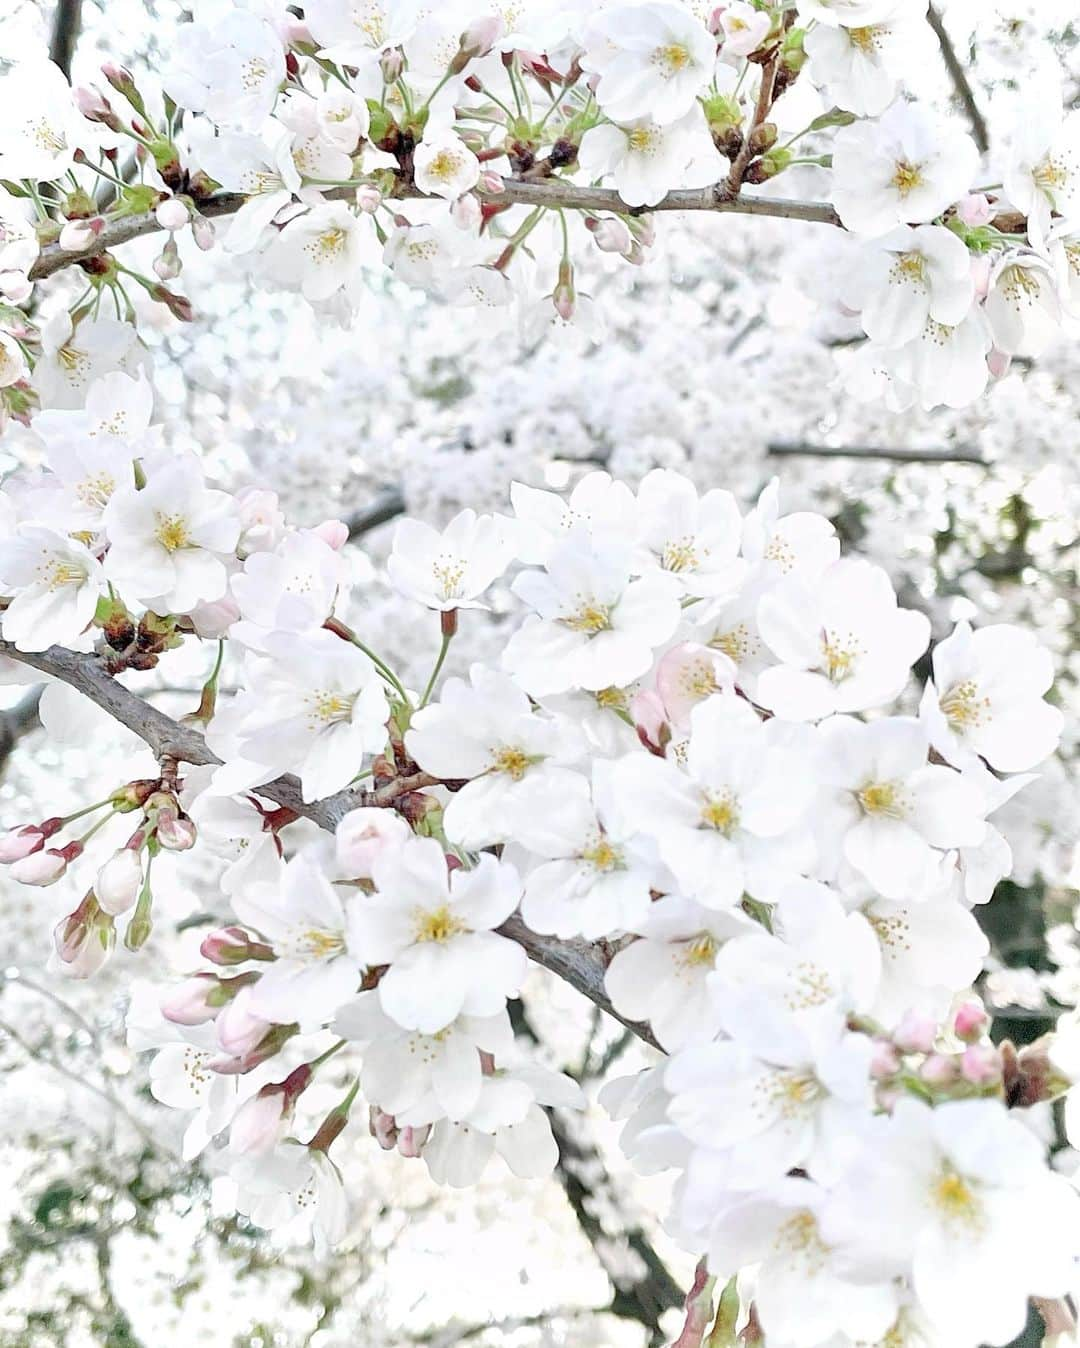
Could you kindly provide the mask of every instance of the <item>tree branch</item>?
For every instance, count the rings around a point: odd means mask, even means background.
[[[0,769],[3,768],[20,739],[40,725],[38,713],[43,687],[32,688],[13,708],[0,715]]]
[[[732,200],[724,197],[725,184],[696,189],[671,190],[658,204],[647,208],[628,206],[615,190],[583,186],[559,178],[538,180],[502,179],[502,191],[486,195],[491,202],[553,208],[558,207],[637,216],[655,211],[701,211],[778,217],[843,227],[831,204],[778,198],[740,196]],[[56,243],[46,244],[29,274],[32,280],[44,279],[55,272],[127,242],[161,230],[153,211],[110,219],[95,239],[82,250],[65,251]],[[210,219],[234,214],[247,200],[241,193],[220,193],[198,204],[199,212]],[[413,186],[402,183],[395,199],[430,199]],[[353,189],[335,187],[324,194],[331,199],[349,198]]]
[[[964,108],[971,125],[973,138],[980,152],[985,155],[989,148],[989,137],[987,124],[979,107],[965,69],[960,60],[940,14],[934,4],[930,4],[927,13],[927,19],[938,40],[943,58],[957,95]]]
[[[195,728],[174,721],[107,673],[97,655],[76,653],[54,646],[43,652],[28,653],[16,650],[10,643],[0,641],[0,654],[66,682],[142,739],[159,759],[165,756],[194,765],[215,765],[221,762]],[[613,1009],[603,989],[606,961],[602,947],[577,941],[564,942],[532,932],[515,913],[499,930],[524,948],[533,961],[550,970],[653,1046],[657,1044],[647,1027],[626,1021]],[[318,801],[304,802],[298,779],[286,774],[251,790],[332,831],[347,812],[361,806],[391,807],[403,794],[437,784],[437,779],[422,773],[394,781],[373,791],[345,790]]]
[[[949,448],[922,448],[835,446],[820,446],[797,443],[776,443],[768,445],[767,454],[777,457],[800,457],[843,458],[892,461],[904,463],[939,463],[958,462],[986,466],[987,462],[977,450],[965,447]]]
[[[70,80],[72,59],[81,28],[81,14],[82,0],[58,0],[56,8],[50,44],[49,57]]]

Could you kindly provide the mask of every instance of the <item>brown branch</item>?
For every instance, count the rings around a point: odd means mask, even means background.
[[[56,8],[49,52],[49,57],[70,80],[72,59],[81,28],[81,16],[82,0],[58,0]]]
[[[839,217],[830,204],[777,198],[741,196],[734,200],[726,199],[724,183],[699,189],[673,189],[656,205],[646,208],[628,206],[614,190],[578,185],[563,179],[551,178],[541,181],[503,179],[501,192],[486,195],[491,202],[637,215],[655,211],[699,211],[742,214],[793,219],[842,227]],[[82,250],[64,251],[57,242],[46,245],[29,273],[32,280],[44,279],[55,272],[147,234],[158,232],[160,228],[153,211],[110,219],[96,238]],[[215,218],[234,214],[247,199],[240,193],[221,193],[199,203],[198,209],[204,216]],[[401,184],[397,199],[430,199],[409,185]],[[339,200],[351,196],[352,188],[327,190],[326,197]]]
[[[76,653],[55,646],[38,653],[23,652],[0,640],[0,653],[69,684],[142,739],[160,760],[164,755],[192,765],[215,765],[221,762],[194,727],[174,721],[107,673],[97,655]],[[581,942],[563,942],[531,932],[515,914],[499,930],[522,946],[533,961],[551,970],[654,1047],[655,1041],[647,1027],[630,1023],[615,1012],[605,994],[603,981],[606,964],[602,948]],[[402,796],[438,783],[438,779],[422,772],[390,782],[374,791],[344,790],[319,801],[304,802],[297,778],[285,774],[252,790],[331,831],[348,811],[361,806],[391,807]]]
[[[987,123],[979,107],[966,72],[940,14],[934,4],[930,4],[927,13],[927,19],[938,40],[944,62],[954,86],[956,94],[963,106],[971,125],[972,136],[981,154],[985,154],[989,148],[989,137]]]

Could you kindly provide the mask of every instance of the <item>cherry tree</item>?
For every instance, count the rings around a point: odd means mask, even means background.
[[[808,450],[781,438],[784,354],[747,306],[761,272],[790,265],[841,353],[839,379],[862,416],[938,417],[954,443],[938,451],[893,445],[898,458],[984,461],[959,443],[1040,359],[1067,360],[1080,276],[1079,126],[1055,41],[1033,45],[1023,95],[997,90],[994,141],[940,13],[918,0],[490,5],[240,0],[201,5],[160,59],[71,85],[62,64],[31,53],[0,76],[0,408],[16,469],[0,490],[0,633],[6,682],[40,684],[40,721],[62,743],[102,716],[117,724],[97,797],[10,819],[0,858],[16,885],[77,892],[52,929],[51,976],[82,981],[132,969],[127,1047],[148,1056],[152,1096],[183,1115],[183,1159],[209,1158],[248,1224],[307,1233],[321,1257],[364,1220],[342,1147],[366,1135],[450,1189],[476,1185],[499,1164],[521,1178],[573,1172],[582,1075],[555,1070],[518,999],[532,963],[576,991],[643,1045],[642,1069],[602,1087],[630,1165],[673,1177],[668,1237],[697,1264],[677,1345],[762,1343],[778,1348],[1009,1344],[1037,1309],[1049,1344],[1075,1343],[1078,1199],[1037,1132],[1054,1100],[1075,1136],[1076,1024],[1020,1047],[996,1032],[976,992],[990,948],[977,914],[1017,868],[1046,808],[1015,824],[1024,801],[1054,790],[1076,732],[1054,662],[1068,656],[1069,620],[987,603],[976,585],[958,611],[935,595],[973,524],[950,519],[933,566],[898,575],[880,510],[860,557],[827,481],[790,486],[761,467]],[[440,414],[370,407],[363,467],[352,464],[347,390],[277,447],[255,401],[251,433],[285,482],[232,483],[199,401],[198,352],[161,335],[211,309],[237,268],[292,329],[331,345],[358,338],[373,372],[416,374],[417,353],[488,364],[497,392],[500,351],[520,345],[534,377],[480,473],[444,438]],[[754,448],[727,478],[707,447],[636,435],[619,360],[558,411],[563,369],[633,340],[680,344],[679,268],[709,278],[722,239],[741,241],[752,280],[725,315],[723,412]],[[153,959],[162,895],[196,858],[211,870],[228,916],[200,936],[197,967],[168,982]],[[289,517],[287,478],[307,464],[330,508]],[[356,511],[343,494],[356,473],[382,492]],[[959,107],[925,81],[941,50]],[[656,384],[664,417],[680,395],[668,362]],[[1009,496],[1022,572],[1032,530]],[[903,507],[913,519],[934,499],[913,486]],[[157,380],[181,379],[167,418]],[[534,426],[530,447],[515,438],[523,405]],[[613,407],[603,434],[587,418],[598,403]],[[392,519],[389,547],[363,542]],[[819,426],[840,392],[823,386]]]

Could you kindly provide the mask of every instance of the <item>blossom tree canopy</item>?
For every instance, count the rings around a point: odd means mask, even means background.
[[[824,511],[796,508],[775,476],[758,488],[661,462],[631,472],[632,451],[563,453],[556,428],[547,458],[580,462],[488,501],[462,471],[460,509],[444,520],[401,509],[388,552],[362,555],[355,521],[291,518],[273,483],[230,484],[215,449],[160,419],[161,336],[212,302],[206,252],[324,331],[356,324],[392,379],[390,337],[369,323],[373,291],[421,324],[429,304],[494,364],[502,350],[603,349],[614,287],[660,266],[668,224],[718,215],[784,231],[784,249],[821,249],[852,338],[844,385],[869,412],[970,416],[1052,346],[1073,341],[1080,312],[1080,118],[1050,42],[992,148],[955,48],[947,46],[966,112],[921,89],[942,20],[928,0],[596,0],[592,3],[383,0],[206,0],[152,68],[104,64],[99,81],[73,87],[57,63],[31,56],[0,74],[0,423],[15,466],[0,488],[0,655],[6,684],[45,683],[40,719],[60,739],[102,713],[134,735],[114,738],[105,795],[43,818],[11,818],[0,840],[3,874],[25,887],[75,883],[82,897],[54,925],[51,972],[79,981],[152,946],[161,877],[200,849],[215,860],[230,919],[202,936],[199,966],[177,983],[145,967],[126,1012],[129,1048],[149,1055],[153,1097],[184,1114],[184,1159],[213,1155],[253,1225],[306,1228],[319,1254],[345,1239],[355,1214],[339,1138],[364,1132],[454,1189],[476,1184],[496,1155],[517,1177],[548,1175],[560,1158],[550,1112],[583,1108],[582,1085],[516,1036],[511,1014],[533,963],[566,982],[649,1046],[649,1066],[602,1088],[630,1164],[674,1175],[670,1236],[699,1263],[678,1348],[971,1348],[1012,1343],[1039,1306],[1052,1344],[1073,1344],[1069,1298],[1080,1285],[1080,1196],[1048,1159],[1036,1122],[1060,1099],[1076,1145],[1077,1024],[1019,1048],[996,1032],[974,987],[991,948],[978,915],[1015,867],[1007,819],[1074,743],[1052,654],[1029,625],[970,601],[950,626],[876,557],[860,556]],[[785,388],[763,370],[724,395],[750,425]],[[376,584],[423,656],[396,661],[371,615]],[[647,323],[678,327],[678,295],[660,288]],[[167,715],[156,693],[201,673]],[[318,1086],[345,1079],[329,1106]]]

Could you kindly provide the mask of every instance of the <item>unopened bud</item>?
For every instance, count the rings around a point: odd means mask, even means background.
[[[783,147],[775,146],[760,158],[755,160],[746,168],[745,181],[750,184],[757,185],[765,182],[778,175],[790,165],[793,155],[791,151]]]
[[[335,837],[337,863],[342,873],[353,878],[370,877],[376,860],[384,853],[398,849],[411,830],[397,812],[375,807],[362,807],[346,813],[337,826]]]
[[[990,1019],[983,1006],[976,1002],[968,1002],[961,1006],[956,1013],[953,1026],[954,1032],[959,1039],[968,1044],[977,1042],[982,1039],[990,1023]]]
[[[875,1079],[886,1080],[895,1076],[900,1070],[900,1058],[893,1044],[886,1040],[880,1039],[875,1041],[870,1064],[870,1073]]]
[[[157,285],[148,291],[153,299],[165,305],[175,317],[182,321],[187,322],[194,321],[194,311],[190,300],[186,297],[173,292],[163,285]]]
[[[277,1144],[294,1112],[296,1100],[312,1079],[312,1068],[307,1064],[302,1064],[282,1082],[266,1085],[236,1113],[230,1129],[229,1146],[232,1151],[241,1154],[266,1154]]]
[[[893,1042],[901,1053],[930,1053],[933,1049],[937,1034],[937,1023],[930,1017],[909,1009],[902,1018],[893,1036]]]
[[[468,192],[459,197],[452,203],[450,211],[452,220],[459,229],[470,231],[479,229],[482,219],[482,209],[479,200],[474,193]]]
[[[398,1131],[395,1118],[377,1106],[371,1105],[369,1111],[369,1130],[383,1151],[393,1150],[397,1144],[398,1136]]]
[[[89,978],[104,965],[115,945],[115,926],[111,916],[102,912],[92,891],[85,897],[76,910],[61,921],[54,930],[54,944],[62,972],[68,977],[76,979]]]
[[[552,303],[560,318],[569,323],[574,317],[576,296],[572,264],[566,258],[560,264],[557,283],[552,295]]]
[[[191,214],[189,207],[180,197],[171,196],[158,204],[155,210],[155,218],[162,229],[173,232],[183,229],[190,222]]]
[[[593,219],[587,222],[596,246],[602,251],[627,256],[631,250],[634,242],[631,232],[625,222],[617,217],[607,217],[602,219]]]
[[[193,237],[197,246],[203,251],[208,251],[213,247],[215,239],[215,229],[213,223],[206,217],[197,213],[192,216],[191,224]]]
[[[220,966],[232,966],[251,960],[272,960],[274,956],[272,949],[266,944],[252,940],[245,930],[237,926],[229,926],[215,931],[206,936],[199,947],[203,957]]]
[[[110,130],[117,131],[122,130],[122,123],[108,102],[100,92],[90,87],[78,86],[73,89],[74,101],[81,115],[89,121],[106,125]]]
[[[932,1085],[950,1085],[957,1077],[957,1064],[955,1059],[942,1054],[932,1053],[922,1064],[919,1069],[919,1076],[926,1083]]]
[[[480,174],[478,182],[478,189],[488,195],[497,195],[505,192],[505,184],[503,178],[497,173],[490,171],[485,171]]]
[[[644,248],[648,248],[654,245],[656,237],[656,230],[654,217],[649,213],[628,218],[627,224],[636,241]]]
[[[219,993],[222,981],[216,975],[209,973],[199,973],[187,979],[172,990],[163,999],[160,1006],[163,1017],[173,1023],[188,1026],[202,1025],[216,1018],[224,1003],[220,1000]]]
[[[374,214],[380,207],[384,197],[377,187],[371,184],[362,184],[356,188],[355,198],[358,209],[369,214]]]
[[[161,253],[154,259],[152,266],[156,275],[163,281],[175,279],[183,269],[177,246],[174,240],[170,237],[164,245]]]
[[[378,60],[384,83],[388,85],[394,85],[401,76],[404,69],[404,57],[400,48],[392,48],[383,51]]]
[[[131,74],[126,68],[110,63],[106,63],[101,67],[102,73],[111,86],[124,96],[136,111],[145,116],[145,108],[144,103]]]
[[[406,1158],[414,1159],[420,1156],[431,1132],[431,1124],[417,1127],[409,1126],[400,1129],[397,1138],[397,1149],[400,1155]]]
[[[46,836],[42,829],[35,825],[26,825],[5,831],[0,837],[0,864],[7,865],[20,860],[43,848]]]
[[[215,1029],[218,1043],[223,1052],[235,1058],[243,1058],[255,1050],[272,1028],[271,1023],[251,1011],[250,1006],[252,983],[240,989],[236,996],[225,1005],[217,1019]]]
[[[197,840],[197,830],[195,824],[189,817],[164,810],[158,817],[155,832],[155,836],[162,847],[170,851],[180,851],[189,850]]]
[[[225,1075],[241,1075],[253,1070],[276,1055],[289,1040],[299,1032],[299,1026],[295,1023],[287,1025],[272,1025],[254,1047],[240,1055],[212,1059],[208,1065],[212,1071]]]
[[[142,865],[139,852],[130,848],[120,849],[99,869],[95,883],[95,890],[101,909],[114,916],[124,914],[136,903],[142,884]]]
[[[961,1058],[961,1074],[969,1083],[979,1086],[984,1086],[1002,1081],[1002,1058],[996,1047],[990,1044],[971,1044],[965,1050]]]
[[[31,886],[42,887],[53,884],[65,874],[69,860],[74,858],[67,856],[68,849],[37,850],[11,864],[10,876],[19,883]]]
[[[100,216],[89,219],[71,219],[63,226],[59,238],[59,247],[65,251],[76,252],[81,251],[90,246],[101,232],[105,222]]]

